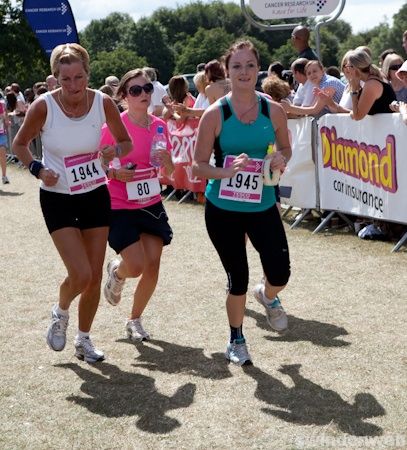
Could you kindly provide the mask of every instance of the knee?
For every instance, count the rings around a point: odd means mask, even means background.
[[[68,274],[68,281],[71,286],[74,290],[78,292],[82,292],[87,289],[87,287],[91,284],[92,280],[92,272],[90,268],[81,268],[81,270],[76,270]]]
[[[247,293],[248,285],[248,274],[242,274],[244,273],[238,274],[228,273],[228,289],[230,294],[238,296],[239,295],[243,295]]]

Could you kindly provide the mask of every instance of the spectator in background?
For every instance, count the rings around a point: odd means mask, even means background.
[[[164,119],[168,120],[172,118],[179,120],[181,118],[175,110],[175,107],[182,105],[187,108],[193,108],[195,103],[195,99],[189,92],[189,86],[187,80],[181,75],[172,77],[169,81],[168,88],[171,101],[165,104],[165,108],[163,114]],[[182,126],[182,123],[179,124]]]
[[[226,74],[223,65],[217,60],[212,60],[205,65],[205,73],[207,80],[209,84],[205,90],[205,94],[208,99],[209,103],[212,104],[220,98],[226,95],[230,91],[231,87],[230,81],[226,78]]]
[[[379,56],[379,65],[381,68],[385,59],[388,55],[396,53],[394,49],[390,48],[381,52]],[[359,47],[354,50],[364,50],[363,48]],[[372,54],[367,52],[370,57],[372,57]]]
[[[54,90],[58,87],[58,83],[56,78],[51,74],[52,75],[48,75],[46,79],[47,90],[49,91],[53,91]]]
[[[364,51],[371,57],[372,57],[372,53],[371,49],[367,46],[359,46],[354,49],[356,50],[360,50]]]
[[[114,75],[110,75],[105,78],[105,85],[109,85],[113,90],[114,91],[114,95],[116,94],[119,83],[119,79],[115,76]]]
[[[6,106],[3,96],[1,94],[0,99],[0,165],[2,173],[2,184],[9,184],[9,180],[6,173],[7,169],[7,165],[6,154],[8,147],[8,139],[7,132],[9,124],[9,121],[7,113]]]
[[[199,93],[197,97],[193,107],[188,107],[183,104],[175,104],[173,107],[174,111],[179,114],[181,118],[190,117],[201,117],[204,112],[209,106],[209,102],[205,94],[205,89],[207,85],[207,80],[204,72],[198,72],[193,79],[195,85]]]
[[[37,97],[42,95],[48,92],[47,86],[43,85],[41,86],[37,89]]]
[[[163,113],[164,105],[163,100],[168,99],[168,94],[166,90],[162,84],[157,80],[157,70],[153,68],[149,67],[144,67],[142,70],[147,74],[153,84],[154,90],[151,97],[151,101],[148,109],[148,113],[156,116],[161,117]]]
[[[23,94],[21,91],[19,84],[15,83],[12,83],[11,85],[11,89],[15,94],[18,101],[22,101],[20,102],[25,105],[25,99]]]
[[[284,67],[280,61],[276,61],[272,63],[271,63],[268,68],[268,76],[275,74],[278,78],[283,79],[282,76],[283,70],[284,72]]]
[[[283,98],[291,102],[292,100],[292,92],[288,83],[281,79],[277,76],[273,74],[273,75],[269,76],[263,80],[262,85],[263,92],[267,94],[276,102],[280,103]]]
[[[201,63],[197,64],[196,68],[196,72],[198,73],[204,71],[205,71],[205,63]]]
[[[114,96],[114,91],[112,87],[106,84],[104,85],[102,85],[98,90],[102,92],[103,93],[107,94],[109,97],[113,98]]]
[[[291,35],[291,41],[293,46],[298,53],[298,58],[305,58],[309,60],[319,60],[318,56],[315,52],[310,46],[309,43],[310,33],[308,28],[301,25],[294,28]]]
[[[336,78],[326,74],[320,61],[316,60],[310,60],[305,67],[305,71],[308,79],[316,89],[313,91],[320,92],[324,92],[336,102],[339,102],[345,89],[345,85],[341,81]],[[325,104],[317,99],[315,99],[313,106],[308,107],[300,106],[295,106],[284,100],[281,103],[286,111],[289,113],[299,115],[312,115],[317,117],[321,117],[324,114],[328,113],[329,111]]]
[[[404,84],[402,80],[396,75],[398,71],[403,65],[403,58],[395,53],[391,54],[387,55],[383,62],[382,67],[382,72],[384,76],[390,84],[395,92],[397,101],[407,102],[407,88]]]
[[[299,58],[293,62],[291,66],[292,73],[295,80],[298,84],[298,88],[294,96],[293,100],[293,104],[297,106],[309,106],[313,104],[315,99],[313,92],[314,85],[308,80],[305,71],[305,67],[309,60],[305,58]]]
[[[27,104],[29,105],[35,100],[35,96],[34,91],[32,88],[28,88],[24,90],[24,96]]]
[[[336,78],[340,80],[341,80],[341,74],[339,68],[335,66],[331,66],[326,69],[326,74]]]
[[[407,102],[402,102],[398,101],[400,102],[393,102],[390,106],[391,110],[394,112],[399,112],[401,115],[402,119],[407,126]],[[398,70],[396,74],[399,79],[403,84],[406,88],[407,86],[407,61],[405,61],[399,70]]]
[[[390,85],[384,78],[379,68],[373,64],[371,58],[365,51],[359,50],[355,50],[348,53],[348,62],[350,91],[352,96],[352,106],[351,117],[355,120],[361,120],[367,115],[373,115],[379,113],[388,113],[392,112],[389,106],[396,98],[394,91]],[[363,89],[361,85],[363,81]]]
[[[33,87],[33,91],[35,96],[36,99],[38,95],[38,89],[41,87],[45,87],[46,91],[48,91],[47,84],[44,82],[41,81],[39,82],[34,83]]]

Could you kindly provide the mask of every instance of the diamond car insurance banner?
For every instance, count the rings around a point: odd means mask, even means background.
[[[69,2],[65,0],[61,1],[51,0],[24,0],[23,5],[23,9],[25,16],[36,36],[41,46],[49,58],[53,49],[58,45],[68,43],[79,43],[75,21],[73,15]]]
[[[282,203],[292,206],[310,209],[316,208],[317,204],[317,195],[315,165],[313,158],[312,141],[312,134],[313,118],[307,117],[297,119],[288,119],[288,127],[292,150],[292,156],[288,163],[286,170],[282,175],[279,182]]]
[[[407,223],[407,153],[406,149],[407,137],[407,126],[403,123],[400,114],[380,114],[366,117],[360,121],[353,121],[348,114],[328,115],[322,117],[319,121],[319,154],[318,163],[319,169],[320,201],[322,209],[346,212],[356,215],[403,223]]]

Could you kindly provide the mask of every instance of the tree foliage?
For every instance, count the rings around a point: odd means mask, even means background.
[[[144,17],[135,22],[128,14],[113,13],[100,20],[93,20],[80,34],[80,42],[89,52],[91,59],[91,82],[94,87],[100,87],[107,75],[114,74],[119,77],[131,69],[146,65],[158,68],[164,84],[174,74],[194,72],[197,63],[220,57],[234,41],[244,38],[251,38],[260,51],[262,70],[273,61],[280,60],[287,69],[297,55],[290,42],[291,30],[265,31],[251,25],[243,15],[240,6],[235,3],[226,3],[216,0],[208,4],[198,0],[183,6],[159,8],[149,17]],[[49,72],[48,61],[22,14],[22,0],[17,0],[15,7],[10,0],[0,0],[0,83],[4,85],[16,80],[25,87],[45,78]],[[402,34],[407,28],[407,3],[393,18],[393,26],[384,23],[365,32],[353,34],[351,26],[341,19],[320,28],[321,55],[324,65],[339,65],[344,52],[360,45],[367,45],[372,49],[374,61],[385,48],[392,47],[404,57],[404,51],[401,46]],[[315,28],[315,18],[293,21],[307,23],[311,28]],[[315,32],[310,43],[315,47]]]

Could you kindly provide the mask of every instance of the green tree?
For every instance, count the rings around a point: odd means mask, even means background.
[[[12,5],[10,0],[2,0],[0,7],[0,86],[3,87],[13,82],[18,82],[22,88],[31,87],[36,81],[43,81],[50,72],[48,59],[44,52],[41,48],[35,35],[26,21],[22,11],[21,0],[18,0],[16,6]]]
[[[94,88],[98,88],[104,84],[104,79],[111,74],[121,78],[127,71],[145,66],[147,62],[145,58],[139,56],[132,51],[120,47],[110,52],[104,51],[100,52],[91,60],[90,67],[90,85]]]
[[[129,36],[134,26],[134,22],[130,15],[122,13],[111,13],[106,18],[98,20],[92,20],[79,36],[81,44],[86,48],[90,55],[91,59],[99,52],[105,51],[109,52],[113,51],[123,44],[122,43],[129,40]]]
[[[207,62],[213,59],[219,59],[234,40],[235,39],[234,35],[228,33],[222,28],[216,28],[209,30],[200,28],[192,37],[188,39],[182,47],[182,51],[177,56],[176,60],[175,73],[178,74],[191,72],[195,72],[197,63]]]
[[[168,43],[168,39],[162,26],[157,21],[145,18],[141,18],[133,28],[130,34],[128,48],[133,50],[139,55],[143,56],[149,65],[158,69],[160,74],[160,79],[165,83],[171,77],[175,63],[174,53],[172,48]]]

